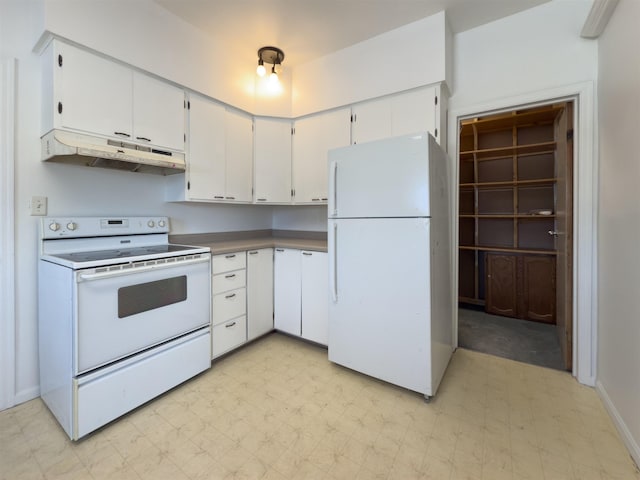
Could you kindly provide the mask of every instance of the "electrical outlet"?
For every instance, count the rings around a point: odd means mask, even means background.
[[[32,196],[30,203],[30,214],[33,216],[45,216],[47,213],[47,197],[43,196]]]

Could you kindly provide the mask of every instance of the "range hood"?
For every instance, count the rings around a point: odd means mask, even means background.
[[[94,167],[116,169],[126,171],[164,175],[183,173],[185,169],[185,159],[184,154],[168,150],[162,150],[147,146],[89,135],[69,132],[55,129],[41,137],[42,149],[42,161],[72,164]]]

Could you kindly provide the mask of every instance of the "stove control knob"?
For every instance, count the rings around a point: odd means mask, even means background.
[[[57,222],[53,222],[49,224],[49,229],[54,232],[60,229],[60,224],[57,223]]]
[[[158,223],[158,225],[160,228],[164,228],[166,226],[166,222],[164,220],[160,220]]]
[[[152,228],[156,225],[155,224],[153,220],[149,220],[147,223],[148,227]]]
[[[68,230],[73,231],[77,228],[77,224],[73,222],[71,222],[67,224],[67,228]]]

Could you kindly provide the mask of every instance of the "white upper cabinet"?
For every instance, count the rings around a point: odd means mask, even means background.
[[[226,177],[225,200],[236,202],[252,202],[252,183],[253,177],[252,173],[253,159],[253,122],[251,116],[234,110],[227,109],[225,113],[225,129]]]
[[[196,200],[212,200],[216,197],[223,198],[225,193],[225,130],[224,126],[225,118],[225,108],[217,103],[200,96],[192,94],[190,98],[187,161],[187,199]]]
[[[292,159],[292,131],[291,122],[287,120],[260,118],[255,118],[254,123],[254,199],[256,203],[266,203],[287,204],[291,202],[292,194],[291,163]]]
[[[54,128],[59,128],[100,135],[143,145],[149,145],[177,151],[184,151],[185,122],[184,91],[170,84],[141,73],[121,64],[73,46],[54,40],[49,46],[45,55],[44,89],[43,134]]]
[[[294,127],[293,146],[293,179],[294,199],[296,204],[319,204],[326,203],[328,193],[328,150],[349,145],[351,137],[350,132],[350,118],[351,112],[349,107],[337,110],[323,113],[297,120]]]
[[[440,142],[439,134],[440,130],[439,126],[440,110],[438,99],[440,86],[430,86],[395,95],[358,104],[353,106],[352,140],[354,144],[423,131],[429,132]]]
[[[135,140],[165,147],[175,150],[184,150],[185,116],[184,103],[185,99],[183,90],[172,85],[149,76],[133,71],[133,119]]]

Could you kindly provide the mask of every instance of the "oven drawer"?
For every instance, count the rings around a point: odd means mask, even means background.
[[[213,275],[212,280],[212,288],[213,294],[224,292],[238,288],[245,287],[246,281],[246,270],[237,270]]]
[[[212,332],[212,357],[214,358],[246,342],[246,317],[245,315],[221,323],[213,327]]]
[[[212,273],[215,274],[246,268],[246,252],[242,251],[243,252],[238,252],[226,254],[216,255],[212,257]]]
[[[240,288],[228,292],[217,294],[213,296],[213,324],[215,325],[226,320],[237,317],[246,313],[246,288]]]

